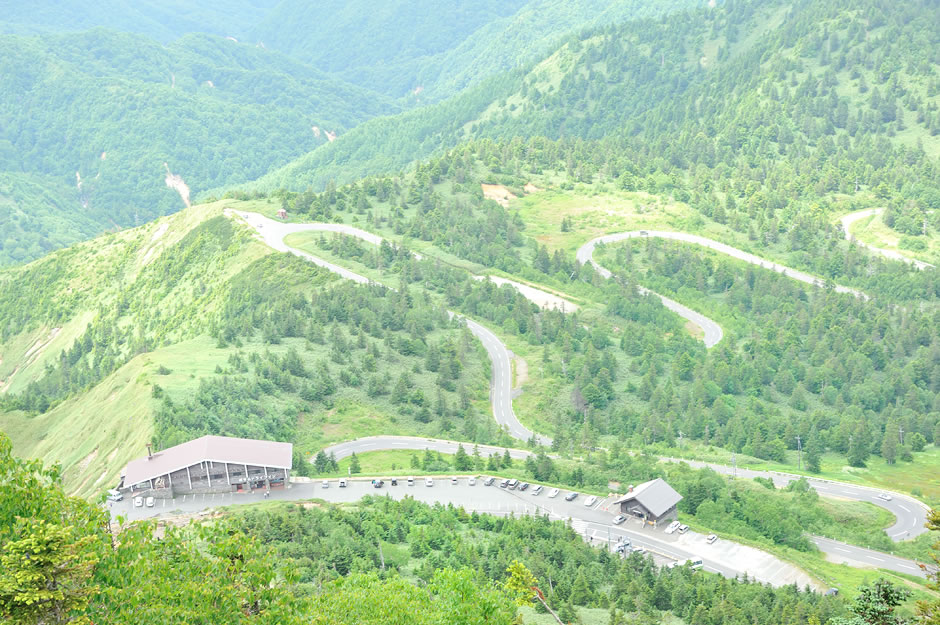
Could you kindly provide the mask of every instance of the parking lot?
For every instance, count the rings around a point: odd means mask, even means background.
[[[374,488],[369,477],[349,480],[346,488],[340,488],[338,479],[328,480],[328,488],[323,488],[320,480],[295,482],[286,489],[271,491],[270,500],[292,500],[321,499],[331,502],[353,502],[367,495],[389,496],[397,500],[409,496],[419,501],[460,506],[467,510],[500,515],[546,514],[553,520],[563,520],[592,544],[613,548],[624,536],[634,545],[644,547],[659,564],[697,557],[703,558],[705,570],[731,577],[746,575],[777,587],[796,582],[801,588],[812,582],[808,575],[796,567],[760,550],[723,540],[710,545],[705,543],[705,536],[694,532],[666,535],[663,527],[654,528],[629,517],[621,526],[611,523],[618,511],[612,508],[613,497],[599,497],[591,507],[585,507],[586,496],[580,493],[574,501],[565,501],[564,495],[571,491],[563,490],[554,498],[549,498],[550,488],[546,488],[537,496],[532,489],[524,492],[499,488],[498,480],[491,486],[485,486],[479,477],[472,487],[466,477],[460,477],[457,484],[452,484],[450,478],[434,478],[432,487],[425,486],[423,476],[410,487],[402,478],[395,487],[386,479],[383,488]],[[112,504],[112,515],[123,514],[129,520],[193,513],[212,508],[265,501],[264,492],[189,495],[170,500],[156,500],[153,508],[135,507],[130,499]]]

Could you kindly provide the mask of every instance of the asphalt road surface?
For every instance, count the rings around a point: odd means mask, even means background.
[[[638,290],[643,294],[651,294],[661,299],[664,306],[681,317],[701,328],[704,332],[703,341],[707,349],[717,344],[723,337],[723,332],[720,326],[709,318],[669,298],[639,286]],[[583,264],[590,263],[600,275],[607,279],[613,275],[610,271],[597,263],[593,259],[594,248],[600,243],[606,243],[621,239],[613,238],[621,235],[609,235],[594,239],[586,243],[579,248],[576,255],[577,261]],[[630,233],[620,233],[625,235]]]
[[[512,374],[510,352],[502,342],[489,330],[475,321],[452,312],[450,314],[464,319],[470,332],[481,341],[492,363],[492,375],[490,389],[490,398],[494,419],[513,437],[523,441],[529,441],[534,437],[541,445],[551,445],[551,438],[536,434],[521,424],[514,413],[512,402]],[[231,211],[256,231],[267,245],[281,252],[290,252],[343,277],[359,283],[374,282],[350,270],[286,245],[283,239],[289,234],[306,231],[329,230],[359,237],[373,244],[381,244],[382,238],[353,227],[334,224],[293,224],[273,220],[256,213],[237,211]]]
[[[538,514],[569,522],[571,527],[592,544],[612,549],[625,537],[634,545],[643,547],[660,564],[701,557],[706,570],[730,577],[746,576],[778,587],[796,582],[801,587],[812,584],[811,578],[797,567],[758,550],[722,540],[707,546],[704,536],[693,533],[666,535],[663,527],[653,528],[631,519],[618,526],[611,523],[617,512],[610,498],[600,498],[592,507],[585,506],[587,496],[581,495],[571,503],[564,500],[565,490],[552,499],[549,488],[534,496],[532,489],[522,492],[499,488],[497,483],[487,488],[480,477],[472,487],[465,476],[460,476],[456,485],[448,478],[433,478],[433,487],[425,486],[424,478],[415,479],[415,486],[407,486],[404,478],[394,487],[387,481],[382,489],[372,488],[369,478],[349,480],[347,488],[339,488],[337,479],[328,480],[329,488],[323,488],[320,480],[292,484],[289,489],[272,490],[271,500],[301,500],[317,498],[333,502],[351,502],[367,495],[386,495],[398,499],[408,496],[429,503],[453,504],[470,511],[500,515]],[[122,515],[129,521],[195,513],[220,507],[264,501],[261,491],[251,494],[189,495],[170,500],[156,500],[154,507],[135,507],[132,499],[112,504],[112,516]]]
[[[875,208],[855,212],[845,215],[840,219],[844,231],[846,240],[852,241],[853,239],[858,244],[876,253],[893,260],[898,260],[912,264],[919,269],[931,268],[935,265],[905,256],[897,251],[880,248],[855,239],[850,232],[851,225],[855,222],[875,215],[879,215],[884,212],[884,208]]]
[[[925,525],[929,509],[924,504],[913,498],[901,493],[891,492],[853,484],[813,478],[807,478],[809,485],[822,495],[832,497],[872,503],[889,511],[897,518],[895,524],[885,530],[889,537],[897,542],[915,537],[927,531]],[[745,468],[672,458],[662,458],[674,462],[684,462],[696,468],[708,467],[724,475],[735,474],[739,477],[750,479],[755,477],[770,478],[778,488],[804,476],[778,472],[749,470]],[[880,495],[887,495],[891,498],[887,500]]]

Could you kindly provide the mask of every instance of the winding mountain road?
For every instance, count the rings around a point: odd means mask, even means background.
[[[909,263],[921,270],[935,267],[932,264],[906,256],[894,250],[883,249],[856,239],[851,233],[851,226],[856,222],[873,216],[880,215],[884,212],[884,208],[873,208],[850,213],[841,217],[840,219],[844,232],[846,240],[853,241],[866,248],[891,260],[897,260]]]
[[[581,264],[590,263],[600,275],[609,279],[613,274],[594,260],[593,255],[596,247],[601,244],[609,244],[635,238],[658,238],[674,240],[700,245],[754,265],[777,272],[799,281],[815,286],[823,286],[824,281],[819,277],[775,263],[722,243],[696,235],[678,232],[643,230],[641,231],[629,231],[601,236],[587,242],[577,250],[576,257]],[[723,338],[723,331],[717,323],[701,314],[686,307],[671,299],[640,286],[639,292],[653,294],[660,298],[665,306],[687,320],[701,327],[705,333],[703,340],[707,348],[711,348]],[[836,285],[833,290],[867,299],[867,295],[857,289]]]
[[[490,400],[495,421],[514,438],[524,441],[535,439],[540,445],[551,445],[552,439],[535,433],[523,426],[514,413],[512,402],[512,373],[510,352],[502,342],[488,329],[476,322],[457,313],[449,311],[451,315],[463,319],[471,333],[481,341],[492,363],[492,375],[490,389]],[[255,213],[239,211],[231,211],[256,231],[263,241],[275,250],[292,253],[345,278],[363,284],[376,282],[361,275],[308,253],[289,246],[283,241],[287,235],[299,232],[320,231],[337,232],[360,238],[379,246],[383,238],[351,226],[315,223],[295,224],[276,221]]]
[[[472,320],[463,317],[468,328],[483,344],[492,362],[492,375],[490,397],[494,418],[514,438],[527,441],[533,439],[544,445],[551,445],[551,439],[534,433],[519,422],[512,409],[510,353],[503,343],[489,330]],[[318,231],[338,232],[362,238],[374,244],[381,244],[381,237],[353,227],[340,224],[292,224],[275,221],[255,213],[229,211],[254,229],[265,243],[279,251],[292,253],[356,283],[369,283],[373,281],[347,269],[286,245],[284,237],[295,232]],[[892,504],[877,497],[877,491],[849,484],[811,480],[811,486],[824,494],[871,502],[891,510],[899,520],[888,532],[894,541],[916,536],[924,531],[923,522],[926,515],[923,505],[899,494],[893,496],[901,500]],[[386,449],[434,450],[453,455],[460,443],[456,441],[389,436],[378,436],[336,444],[325,450],[341,459],[354,452],[361,453]],[[917,575],[916,563],[889,555],[814,537],[819,548],[833,558],[841,557],[851,564],[884,568]],[[706,345],[710,347],[721,339],[721,329],[710,320],[660,295],[687,314],[679,314],[706,329]],[[601,237],[586,244],[578,252],[578,259],[583,262],[591,262],[601,274],[609,278],[611,273],[595,263],[592,258],[595,244],[645,235],[638,232]],[[767,474],[778,483],[785,483],[800,476],[784,474]],[[483,445],[478,447],[483,454],[502,453],[503,448]],[[525,450],[512,449],[509,454],[516,459],[523,459],[533,453]],[[734,469],[721,465],[708,466],[726,474]],[[777,265],[780,272],[793,276],[787,268]],[[735,257],[752,256],[736,250]],[[759,259],[757,265],[769,266]],[[728,246],[705,239],[718,246]],[[465,448],[472,449],[473,444],[466,444]],[[709,334],[709,324],[715,325]],[[812,278],[811,284],[819,284]]]

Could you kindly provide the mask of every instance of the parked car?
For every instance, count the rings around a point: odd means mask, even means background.
[[[633,547],[632,548],[632,552],[635,553],[642,554],[646,553],[646,549],[644,547],[640,546],[635,546]]]
[[[154,497],[150,496],[146,498],[146,506],[149,507],[154,507],[155,501]]]
[[[425,480],[425,485],[428,487],[433,487],[434,483],[432,478],[430,477],[426,477]]]
[[[123,494],[119,490],[115,489],[109,489],[107,499],[110,502],[118,502],[123,500]]]
[[[458,479],[456,476],[452,476],[451,480],[451,484],[454,485],[458,484]]]
[[[671,534],[675,532],[679,527],[681,525],[678,521],[674,521],[668,525],[665,531],[666,534]]]
[[[398,479],[396,478],[391,478],[390,481],[390,485],[393,486],[397,486],[398,484]]]
[[[544,487],[540,485],[536,485],[533,489],[533,490],[531,494],[535,496],[539,495],[542,491]]]
[[[706,537],[706,540],[707,544],[712,544],[718,540],[718,539],[717,535],[713,534],[711,534]]]
[[[325,489],[329,488],[329,481],[324,479],[321,483],[323,489]]]
[[[475,477],[471,477],[469,478],[468,479],[468,485],[473,486],[476,484],[476,479]]]
[[[486,478],[483,482],[485,486],[491,486],[495,481],[495,477],[490,476]]]
[[[384,485],[384,481],[380,479],[376,480],[373,480],[373,484],[374,488],[378,489],[383,487]]]
[[[576,492],[570,492],[565,496],[565,500],[570,502],[571,501],[572,501],[578,497],[578,493]]]
[[[408,477],[407,480],[407,485],[409,486],[413,486],[415,485],[415,481],[414,477]]]
[[[621,514],[616,516],[613,520],[613,524],[618,525],[623,523],[626,519],[626,515]]]
[[[887,493],[882,493],[878,495],[878,498],[883,500],[886,501],[890,501],[892,500],[892,496]]]
[[[687,525],[683,524],[682,526],[681,524],[677,530],[678,534],[683,534],[689,531],[689,527]]]
[[[830,588],[823,594],[826,596],[836,596],[839,594],[839,590],[836,588]]]
[[[509,481],[508,479],[502,479],[499,484],[499,487],[502,488],[507,488]]]
[[[549,492],[548,496],[549,498],[553,498],[557,496],[560,492],[559,488],[554,488]]]
[[[347,479],[345,478],[341,478],[339,481],[339,487],[342,488],[346,488],[347,486]]]
[[[529,483],[525,482],[524,482],[520,484],[518,488],[520,491],[524,491],[528,489],[530,485]]]
[[[587,507],[593,506],[597,501],[597,497],[595,496],[589,496],[585,501],[584,505]]]
[[[142,507],[143,505],[143,498],[140,496],[138,496],[134,498],[134,506],[137,507]]]
[[[510,479],[508,483],[508,489],[512,490],[516,489],[519,483],[517,479]]]
[[[632,544],[630,540],[624,537],[615,547],[615,553],[624,553],[630,549]]]

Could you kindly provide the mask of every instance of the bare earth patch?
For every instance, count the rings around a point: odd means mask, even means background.
[[[191,207],[190,198],[190,190],[188,186],[178,174],[173,174],[170,170],[166,161],[164,164],[167,173],[165,179],[166,186],[178,192],[180,196],[187,208]]]
[[[527,363],[524,359],[517,355],[513,355],[513,360],[515,364],[515,381],[514,390],[520,389],[528,380],[528,368]]]
[[[77,468],[80,472],[84,471],[97,456],[98,452],[98,448],[96,448],[78,463]]]
[[[524,185],[523,189],[527,194],[536,193],[542,190],[530,182]]]
[[[694,338],[701,340],[704,338],[704,332],[702,328],[698,325],[690,321],[686,321],[684,325],[687,332]]]
[[[517,197],[504,186],[500,185],[487,184],[483,183],[481,186],[483,193],[485,199],[489,199],[495,201],[504,207],[508,207],[509,200],[514,199]]]

